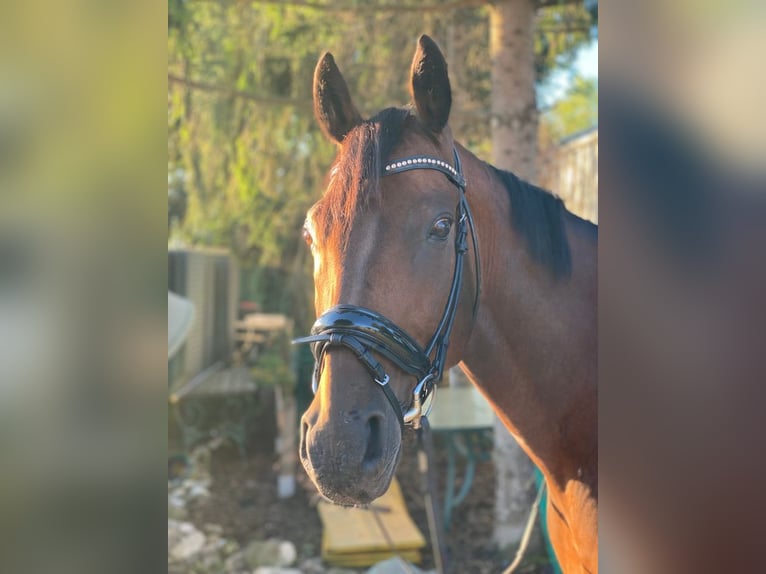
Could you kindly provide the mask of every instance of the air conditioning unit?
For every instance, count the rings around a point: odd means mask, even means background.
[[[190,249],[169,249],[168,254],[168,286],[169,290],[190,300],[194,306],[194,321],[183,347],[169,364],[169,385],[173,385],[179,377],[191,378],[220,361],[228,361],[232,353],[239,298],[239,268],[235,258],[225,249]]]

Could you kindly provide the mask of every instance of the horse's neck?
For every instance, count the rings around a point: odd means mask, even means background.
[[[482,257],[482,293],[479,311],[462,363],[469,376],[489,399],[502,421],[545,474],[559,482],[588,471],[587,467],[597,464],[596,443],[596,242],[581,231],[580,224],[573,220],[566,224],[573,262],[571,277],[554,281],[547,270],[529,257],[522,237],[511,228],[508,193],[482,165],[474,165],[472,175],[476,184],[470,192],[482,197],[472,204]]]

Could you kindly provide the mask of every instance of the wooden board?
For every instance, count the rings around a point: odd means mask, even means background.
[[[492,429],[494,416],[491,406],[476,388],[471,385],[467,387],[454,387],[438,388],[435,395],[433,408],[428,418],[433,432],[449,430],[469,430]]]
[[[423,561],[419,550],[412,550],[398,551],[394,553],[390,551],[386,552],[369,552],[357,554],[334,554],[326,553],[323,548],[322,558],[324,561],[333,566],[351,568],[362,568],[370,566],[389,559],[395,556],[399,556],[406,561],[415,564],[419,564]]]
[[[322,501],[318,506],[319,515],[323,525],[322,557],[326,562],[340,566],[368,566],[399,553],[404,558],[412,562],[420,562],[420,549],[426,545],[426,541],[409,515],[398,482],[394,479],[388,491],[371,505],[375,508],[391,543],[387,540],[386,535],[381,529],[370,508],[346,508]]]
[[[258,331],[265,332],[272,331],[287,330],[292,327],[292,321],[284,315],[278,314],[253,313],[247,315],[241,320],[235,323],[237,330],[250,331]]]

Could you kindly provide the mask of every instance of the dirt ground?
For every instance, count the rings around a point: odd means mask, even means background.
[[[242,461],[234,448],[222,447],[214,453],[212,466],[213,482],[210,499],[190,509],[192,521],[198,524],[213,523],[223,526],[225,536],[244,544],[253,539],[278,538],[292,541],[296,546],[299,561],[320,555],[321,525],[315,506],[318,496],[302,468],[298,464],[298,486],[296,494],[288,500],[279,500],[276,495],[275,459],[269,449],[262,447]],[[478,464],[475,479],[469,495],[453,513],[452,526],[447,535],[450,560],[453,574],[471,573],[481,574],[500,573],[509,561],[498,555],[492,544],[492,532],[495,479],[492,462]],[[415,433],[408,430],[404,443],[403,455],[397,474],[410,514],[425,537],[429,539],[428,524],[420,487],[421,481],[417,466]],[[531,548],[518,572],[545,574],[552,572],[545,555],[538,549]],[[440,477],[439,500],[443,498],[446,463],[445,449],[437,445],[436,475]],[[430,545],[424,550],[421,568],[434,568]]]

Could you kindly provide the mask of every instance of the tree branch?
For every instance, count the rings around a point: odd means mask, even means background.
[[[577,4],[582,2],[582,0],[538,0],[537,4],[538,8],[543,8],[560,6],[567,5]]]
[[[489,4],[489,0],[454,0],[449,2],[420,4],[419,3],[407,4],[354,5],[339,3],[328,4],[312,0],[249,0],[254,4],[267,4],[321,10],[331,12],[347,12],[364,13],[387,12],[422,12],[445,11],[463,8],[472,8],[484,6]]]
[[[223,95],[235,97],[267,105],[291,105],[301,107],[310,106],[310,100],[261,96],[251,93],[233,89],[223,86],[202,82],[180,77],[169,73],[168,78],[169,84],[176,84],[183,85],[189,88],[201,91],[219,93]]]
[[[579,32],[586,33],[590,32],[594,25],[583,23],[581,24],[573,24],[569,25],[565,24],[561,25],[540,25],[536,26],[535,31],[536,34],[547,34],[570,33],[575,33]]]
[[[405,13],[419,13],[441,11],[447,11],[466,8],[478,8],[492,4],[494,0],[454,0],[442,3],[415,4],[391,4],[355,5],[340,3],[326,3],[313,0],[235,0],[235,2],[245,2],[253,4],[273,5],[318,10],[329,12],[380,13],[396,12]],[[537,8],[550,8],[578,4],[583,0],[536,0]],[[220,0],[195,0],[201,2],[220,2]]]
[[[396,12],[417,13],[441,11],[447,11],[465,8],[478,8],[492,4],[494,0],[454,0],[442,3],[416,4],[393,4],[359,5],[328,3],[321,2],[314,0],[234,0],[241,2],[247,2],[253,4],[273,5],[318,10],[329,12],[378,13]],[[536,4],[537,8],[547,8],[577,4],[583,0],[537,0]],[[201,2],[212,2],[219,3],[221,0],[195,0]]]

